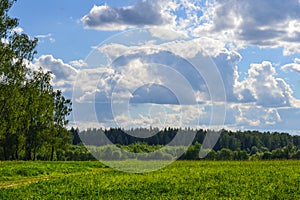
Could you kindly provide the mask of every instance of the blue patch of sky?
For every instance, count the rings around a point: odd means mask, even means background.
[[[37,56],[45,54],[52,54],[54,57],[63,59],[66,63],[72,60],[83,59],[90,53],[92,46],[96,46],[113,34],[118,33],[115,31],[105,32],[101,32],[94,30],[86,30],[80,22],[80,19],[89,12],[94,5],[100,5],[104,3],[100,1],[17,1],[10,12],[10,15],[19,19],[19,26],[24,29],[25,33],[32,37],[39,35],[46,35],[51,34],[51,37],[55,39],[55,42],[51,42],[48,38],[41,39],[37,48],[38,52]]]

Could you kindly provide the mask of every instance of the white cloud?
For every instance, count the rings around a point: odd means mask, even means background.
[[[214,60],[223,80],[226,96],[227,101],[230,102],[236,102],[237,100],[236,88],[237,88],[239,84],[238,79],[239,78],[238,71],[237,63],[239,63],[242,58],[242,57],[238,52],[226,50],[227,49],[223,49],[218,55]]]
[[[267,107],[278,107],[291,106],[294,99],[292,95],[292,91],[290,87],[284,80],[280,78],[276,78],[276,71],[270,62],[265,61],[261,64],[251,64],[250,69],[249,67],[248,73],[249,77],[245,78],[242,82],[238,84],[237,93],[241,101],[247,102],[251,102],[255,101],[259,105]]]
[[[71,66],[65,63],[60,59],[56,59],[51,55],[42,55],[34,60],[30,67],[36,69],[40,67],[41,67],[45,70],[50,71],[53,73],[54,78],[52,81],[53,85],[55,89],[59,89],[66,93],[67,94],[69,99],[71,97],[71,93],[73,82],[75,81],[77,74],[77,70],[75,69]]]
[[[51,43],[54,43],[55,41],[55,39],[51,33],[47,34],[43,34],[37,35],[34,37],[40,40],[38,41],[42,43],[45,42],[45,40],[47,40]]]
[[[294,61],[294,63],[300,63],[300,58],[295,58]]]
[[[164,1],[152,0],[146,0],[144,1],[138,1],[136,5],[130,6],[117,8],[111,7],[107,5],[97,6],[96,5],[92,8],[88,14],[84,16],[81,20],[83,24],[86,28],[101,30],[123,30],[129,28],[137,27],[154,26],[162,26],[172,24],[176,17],[165,10],[170,10],[170,6],[169,1],[163,0]]]
[[[77,70],[75,69],[71,66],[65,63],[60,59],[57,59],[55,58],[51,55],[43,55],[38,58],[34,59],[34,63],[36,66],[40,66],[44,68],[45,69],[52,71],[55,76],[55,79],[60,80],[74,80],[77,74]]]
[[[76,67],[87,67],[88,65],[85,61],[80,59],[81,60],[74,60],[69,62],[70,65]]]
[[[281,69],[285,71],[288,70],[294,71],[300,73],[300,60],[296,58],[294,61],[294,63],[287,64],[281,67]]]

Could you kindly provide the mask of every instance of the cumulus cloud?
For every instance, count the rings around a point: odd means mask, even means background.
[[[138,1],[136,5],[130,6],[117,8],[111,7],[107,5],[97,6],[96,5],[92,8],[88,14],[84,16],[81,20],[83,24],[86,28],[101,30],[123,30],[127,28],[137,27],[154,26],[163,26],[168,24],[172,24],[175,18],[176,17],[168,12],[163,12],[169,8],[167,1],[147,0],[145,1]]]
[[[226,50],[227,49],[223,49],[214,59],[214,60],[223,80],[226,94],[226,98],[228,102],[236,102],[238,98],[237,99],[236,91],[236,87],[238,87],[238,77],[239,79],[237,63],[238,64],[242,58],[242,57],[238,52]]]
[[[56,80],[74,80],[74,79],[77,74],[77,70],[75,69],[71,66],[63,62],[61,59],[57,59],[52,56],[53,55],[43,55],[38,58],[34,59],[34,63],[35,65],[43,67],[43,68],[53,72],[54,75]]]
[[[69,98],[71,97],[71,93],[73,82],[75,81],[77,74],[77,70],[68,64],[64,63],[61,59],[57,59],[55,58],[51,55],[43,55],[35,59],[31,65],[31,67],[36,69],[40,67],[45,70],[50,71],[53,73],[53,78],[52,82],[55,89],[59,89],[63,91],[68,97]]]
[[[248,77],[243,80],[239,85],[239,89],[237,91],[240,100],[246,102],[251,102],[255,101],[259,105],[266,107],[279,107],[292,106],[293,99],[291,87],[281,78],[276,78],[276,70],[270,62],[265,61],[260,64],[251,64],[251,65],[248,71]]]

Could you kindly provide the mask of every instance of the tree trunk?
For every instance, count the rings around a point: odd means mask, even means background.
[[[3,148],[4,160],[8,160],[8,155],[7,148],[4,140]]]
[[[18,144],[16,147],[15,154],[15,159],[18,160],[19,160],[18,148]]]
[[[26,148],[25,159],[27,160],[31,160],[32,156],[31,158],[31,139],[29,135],[29,132],[28,135],[26,139]]]
[[[33,138],[33,131],[34,131],[32,127],[30,125],[28,132],[27,130],[26,139],[26,145],[25,143],[26,152],[25,159],[28,160],[32,160],[32,154]],[[32,124],[33,123],[32,118],[30,124]]]
[[[34,153],[33,158],[34,162],[36,159],[36,144],[34,147],[34,152],[33,155]]]
[[[53,161],[54,157],[54,149],[55,151],[54,146],[52,146],[51,151],[51,155],[50,160]]]

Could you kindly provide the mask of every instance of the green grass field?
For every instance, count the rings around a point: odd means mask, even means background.
[[[165,168],[157,171],[146,173],[134,174],[117,171],[109,168],[98,162],[0,162],[0,199],[218,199],[300,199],[300,161],[256,161],[239,162],[231,161],[227,162],[205,161],[177,161]]]

